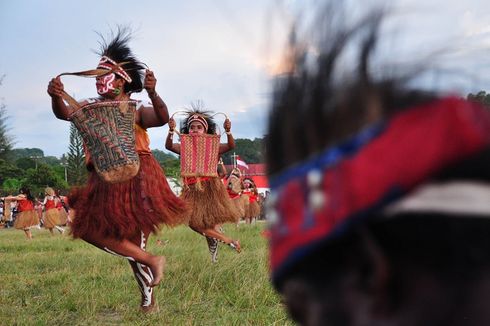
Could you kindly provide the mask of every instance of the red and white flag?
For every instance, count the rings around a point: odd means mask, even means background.
[[[247,169],[249,169],[249,168],[246,162],[244,161],[237,155],[236,158],[236,164],[239,166],[241,166]]]

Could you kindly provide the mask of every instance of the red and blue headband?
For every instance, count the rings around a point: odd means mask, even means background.
[[[477,104],[454,98],[445,98],[400,112],[388,120],[369,127],[350,139],[296,166],[291,167],[279,175],[271,178],[271,195],[269,199],[268,218],[270,222],[270,258],[273,280],[277,281],[287,269],[327,241],[341,235],[346,228],[403,197],[416,188],[430,181],[438,172],[470,156],[490,147],[490,111]]]

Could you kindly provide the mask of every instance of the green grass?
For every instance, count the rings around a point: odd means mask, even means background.
[[[155,292],[159,308],[159,312],[144,314],[139,312],[140,294],[129,265],[126,260],[106,253],[80,240],[73,240],[68,236],[50,236],[48,230],[33,230],[34,240],[27,241],[22,231],[11,229],[0,229],[0,325],[293,325],[287,316],[278,296],[270,286],[267,263],[267,242],[260,234],[264,227],[263,222],[251,226],[242,224],[238,229],[232,225],[225,225],[226,234],[241,241],[242,253],[238,254],[225,245],[220,244],[217,264],[211,264],[205,238],[187,228],[163,229],[159,235],[150,237],[148,249],[152,253],[166,256],[167,264],[164,280]],[[168,240],[167,244],[160,246],[156,245],[156,239]]]

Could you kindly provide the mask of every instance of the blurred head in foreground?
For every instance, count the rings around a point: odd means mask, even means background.
[[[276,80],[267,141],[267,161],[272,190],[269,200],[271,267],[274,286],[282,294],[291,317],[302,325],[490,325],[490,110],[456,97],[445,97],[408,87],[411,76],[392,76],[371,70],[370,64],[383,14],[375,10],[352,26],[335,25],[331,16],[335,7],[327,7],[322,21],[316,22],[317,42],[309,47],[292,37],[291,71]],[[357,55],[357,65],[352,73],[338,73],[342,62],[339,58],[346,52]]]

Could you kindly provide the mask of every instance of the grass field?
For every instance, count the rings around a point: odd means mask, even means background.
[[[211,263],[205,239],[186,227],[164,229],[159,235],[150,237],[148,252],[167,256],[167,266],[164,280],[155,292],[160,311],[149,314],[139,313],[140,294],[127,260],[106,253],[80,240],[73,240],[67,235],[50,236],[46,229],[33,230],[34,240],[27,241],[22,231],[11,229],[0,229],[0,325],[294,325],[289,320],[278,297],[269,284],[267,265],[267,241],[260,235],[265,224],[257,223],[253,225],[225,225],[226,234],[241,240],[243,252],[238,254],[225,245],[220,245],[217,265]],[[160,246],[155,243],[160,238],[165,244]]]

